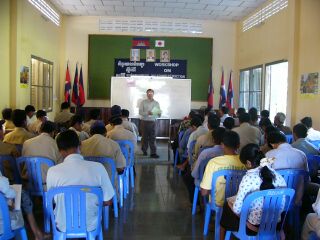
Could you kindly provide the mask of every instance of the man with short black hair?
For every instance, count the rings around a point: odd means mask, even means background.
[[[61,112],[57,113],[54,119],[54,122],[57,123],[61,124],[65,124],[69,122],[71,118],[74,114],[70,112],[70,104],[68,102],[64,102],[62,103],[61,104]]]
[[[42,110],[38,110],[36,114],[36,116],[37,120],[27,126],[28,130],[29,131],[34,134],[39,134],[40,132],[40,130],[42,123],[46,121],[47,119],[47,114],[46,112]]]
[[[315,130],[312,126],[312,118],[310,117],[304,117],[304,118],[300,120],[302,124],[304,124],[307,128],[308,129],[307,136],[307,140],[312,141],[316,141],[320,140],[320,131]]]
[[[222,106],[220,110],[220,120],[222,124],[226,118],[231,116],[227,113],[229,113],[229,108],[225,106]]]
[[[161,116],[161,111],[160,106],[158,102],[154,100],[153,95],[154,97],[154,90],[150,89],[146,90],[147,98],[148,99],[144,99],[140,104],[139,109],[139,113],[141,116],[142,140],[141,138],[142,145],[142,149],[143,155],[147,155],[148,146],[150,146],[150,151],[151,149],[150,156],[152,158],[159,158],[156,151],[157,151],[156,146],[156,119]]]
[[[98,108],[93,108],[95,109],[91,109],[89,113],[90,120],[84,123],[83,126],[83,131],[87,132],[88,134],[90,133],[90,129],[93,123],[97,121],[100,117],[100,109]]]
[[[4,130],[5,132],[10,131],[12,131],[15,127],[14,122],[13,124],[11,116],[12,114],[12,109],[10,108],[6,108],[2,110],[2,116],[5,121],[4,125],[3,123]]]
[[[138,135],[139,137],[139,132],[137,126],[131,121],[129,121],[129,114],[130,114],[128,110],[126,109],[122,109],[121,112],[122,124],[124,128],[134,133],[137,139]]]
[[[231,117],[228,117],[224,120],[223,125],[224,126],[226,130],[232,130],[234,128],[235,124],[235,119]]]
[[[25,107],[25,111],[27,118],[27,126],[34,122],[36,120],[34,119],[33,118],[34,114],[36,110],[35,110],[34,106],[30,105],[28,105]]]
[[[300,150],[306,154],[307,155],[318,155],[319,153],[319,152],[311,143],[306,140],[307,134],[308,129],[307,128],[304,124],[300,123],[298,124],[296,124],[293,128],[293,134],[294,142],[290,145],[293,147]]]
[[[258,111],[255,107],[251,107],[248,112],[250,116],[250,124],[253,126],[258,127],[258,122],[257,124],[258,118]]]
[[[70,120],[70,126],[72,126],[68,129],[75,131],[79,137],[80,141],[83,141],[89,138],[89,134],[84,131],[82,131],[83,121],[83,119],[81,115],[75,114],[77,115],[73,115]]]
[[[104,205],[112,205],[112,199],[115,193],[107,172],[106,171],[102,164],[91,161],[86,161],[79,153],[80,142],[76,133],[72,130],[68,130],[59,134],[56,139],[58,148],[64,160],[63,162],[53,167],[49,168],[47,175],[47,189],[50,190],[51,188],[67,186],[80,185],[94,186],[102,188]],[[87,231],[93,231],[99,223],[97,221],[97,200],[95,196],[88,194],[86,204],[86,211],[87,223],[86,227]],[[63,199],[58,198],[56,201],[55,213],[57,226],[60,231],[66,231],[65,207]]]
[[[238,133],[240,137],[240,150],[246,145],[250,143],[252,143],[260,145],[261,139],[261,132],[258,128],[251,125],[250,124],[250,116],[248,113],[244,113],[239,116],[239,118],[240,126],[233,129],[233,131]]]
[[[4,142],[12,144],[20,145],[24,143],[27,140],[33,137],[34,137],[34,135],[26,130],[26,114],[24,110],[17,109],[12,112],[12,119],[15,126],[14,130],[11,132],[5,135],[4,140]]]
[[[111,114],[111,117],[109,118],[109,122],[106,126],[106,128],[107,132],[111,131],[113,128],[114,127],[110,124],[110,120],[114,117],[120,117],[121,115],[121,107],[118,105],[113,105],[110,110]]]

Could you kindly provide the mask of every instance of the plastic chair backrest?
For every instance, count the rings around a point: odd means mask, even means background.
[[[87,209],[86,201],[87,201],[86,194],[95,194],[98,200],[97,203],[97,216],[98,222],[96,229],[91,232],[93,236],[98,236],[101,230],[102,212],[103,199],[102,194],[102,190],[98,187],[94,187],[86,186],[80,185],[82,186],[70,186],[58,187],[50,189],[47,193],[48,209],[52,223],[55,223],[54,205],[54,197],[64,202],[65,209],[66,229],[65,234],[70,237],[87,237],[86,209]],[[53,231],[54,235],[61,233],[55,224],[51,224],[53,225]],[[59,207],[57,206],[63,202],[56,202],[55,207]]]
[[[283,169],[281,170],[276,170],[285,180],[288,188],[291,188],[297,190],[301,181],[305,181],[304,182],[308,181],[308,174],[306,171],[297,169]]]
[[[110,179],[113,186],[114,186],[116,174],[116,168],[115,161],[111,158],[104,157],[100,156],[85,156],[84,159],[88,161],[98,162],[104,165],[105,164],[107,164],[109,167],[111,171],[111,177],[109,176]]]
[[[212,158],[210,157],[211,158],[207,158],[201,161],[201,162],[198,169],[199,172],[198,177],[199,175],[199,180],[202,180],[205,169],[208,163]]]
[[[195,140],[191,141],[191,142],[188,149],[188,153],[189,161],[193,160],[192,159],[193,154],[196,142],[196,140]]]
[[[293,135],[291,134],[285,135],[286,137],[287,143],[291,144],[293,141]]]
[[[40,195],[44,192],[41,166],[47,164],[48,168],[54,166],[55,164],[53,160],[46,158],[42,157],[24,156],[26,157],[21,157],[17,158],[17,162],[18,170],[21,177],[22,166],[23,162],[27,170],[28,180],[28,190],[29,190],[31,194],[40,194]]]
[[[0,191],[0,209],[2,217],[3,231],[3,232],[0,236],[0,240],[2,240],[14,238],[15,234],[11,227],[11,223],[7,201],[4,195]]]
[[[178,135],[178,141],[179,143],[182,139],[185,132],[186,131],[180,131]]]
[[[127,167],[128,166],[133,166],[134,164],[134,144],[129,140],[117,140],[116,142],[118,143],[123,154],[126,160]]]
[[[320,164],[320,156],[318,155],[314,155],[308,154],[307,156],[309,171],[311,177],[316,176],[317,176],[318,171]]]
[[[245,170],[233,170],[229,169],[231,170],[220,170],[214,173],[212,178],[211,193],[211,208],[214,209],[216,208],[216,198],[215,194],[216,190],[215,191],[216,185],[216,181],[217,183],[218,178],[223,177],[225,180],[225,199],[232,196],[236,195],[237,192],[241,181],[246,172]]]
[[[6,175],[4,166],[4,162],[6,162],[6,160],[9,164],[13,174],[14,180],[17,183],[21,181],[21,180],[19,176],[19,173],[17,168],[16,161],[14,157],[10,155],[0,155],[0,170],[3,176],[6,176],[8,178],[10,177]]]
[[[320,140],[317,140],[313,141],[308,141],[313,145],[318,149],[319,149],[320,145]]]
[[[206,147],[202,147],[199,149],[198,156],[199,156],[203,150],[208,149],[213,147],[211,146],[204,146]]]
[[[237,236],[244,240],[249,238],[246,233],[247,219],[251,209],[252,202],[259,198],[263,198],[262,214],[258,232],[257,239],[260,239],[260,237],[265,237],[262,239],[271,239],[276,236],[276,230],[278,221],[283,210],[286,214],[292,201],[295,193],[294,189],[286,188],[280,188],[276,189],[272,189],[260,191],[253,192],[246,196],[244,200],[243,206],[241,210],[240,219],[239,230]],[[284,198],[286,201],[284,205],[283,204]]]

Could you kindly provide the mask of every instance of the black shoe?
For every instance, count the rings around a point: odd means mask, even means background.
[[[147,152],[143,152],[143,156],[147,156]]]
[[[159,155],[155,154],[151,154],[150,157],[153,158],[159,158]]]

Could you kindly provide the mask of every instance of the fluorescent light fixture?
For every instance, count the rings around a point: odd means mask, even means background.
[[[58,26],[60,25],[60,15],[54,10],[43,0],[27,0],[43,14],[55,24]]]

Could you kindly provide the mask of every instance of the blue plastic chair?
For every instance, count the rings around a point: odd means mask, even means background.
[[[14,238],[15,238],[18,236],[23,240],[27,240],[28,238],[26,232],[25,227],[20,228],[15,230],[12,230],[11,226],[11,222],[9,212],[8,203],[7,205],[7,200],[3,194],[1,192],[0,194],[0,211],[2,216],[3,232],[0,236],[0,240],[8,240]]]
[[[250,240],[257,239],[262,240],[279,239],[279,232],[277,232],[277,226],[278,220],[282,212],[286,214],[293,199],[295,192],[293,189],[285,188],[280,188],[278,189],[273,189],[258,191],[248,194],[244,200],[243,206],[241,210],[239,228],[238,232],[232,232],[233,235],[239,239],[243,239]],[[258,231],[256,236],[251,236],[247,235],[246,231],[247,223],[247,219],[250,212],[250,207],[252,203],[259,198],[264,198],[263,204],[261,220]],[[230,231],[227,231],[225,239],[230,239],[231,233]],[[286,200],[286,204],[283,206],[284,199]]]
[[[281,170],[277,170],[277,171],[285,180],[287,184],[287,187],[293,189],[297,192],[297,189],[302,186],[304,187],[305,183],[308,182],[308,178],[309,176],[307,172],[303,170],[295,169],[285,169]],[[300,211],[301,205],[299,205],[295,204],[295,201],[293,201],[289,209],[289,218],[290,224],[292,224],[294,228],[295,234],[296,239],[299,239],[300,233]],[[303,181],[303,185],[301,185],[301,181]],[[303,193],[303,188],[302,191]]]
[[[125,156],[127,162],[126,175],[127,179],[126,180],[127,190],[126,194],[130,193],[129,192],[129,178],[131,183],[131,188],[134,188],[134,144],[129,140],[117,140],[116,142],[118,143],[124,156]]]
[[[195,184],[195,187],[193,201],[192,211],[192,215],[195,215],[196,211],[197,204],[199,192],[200,190],[200,186],[197,184]],[[199,179],[197,180],[201,181],[202,180],[205,169],[205,168],[207,164],[212,158],[206,158],[208,159],[204,159],[200,164],[198,169],[199,173]]]
[[[315,232],[311,232],[309,235],[308,240],[320,240],[320,239]]]
[[[213,174],[212,180],[211,191],[211,201],[206,204],[204,230],[202,234],[207,235],[211,215],[211,211],[215,211],[215,239],[219,239],[220,235],[219,233],[221,214],[222,216],[222,205],[221,207],[216,205],[216,195],[215,197],[216,188],[215,190],[217,179],[223,176],[226,182],[225,185],[225,199],[232,196],[236,195],[238,188],[243,176],[245,175],[246,171],[244,170],[219,170]]]
[[[13,171],[13,179],[14,183],[20,184],[21,183],[21,179],[19,173],[16,163],[16,161],[14,157],[10,155],[0,155],[0,170],[3,176],[6,176],[8,179],[9,177],[8,175],[7,177],[4,170],[4,162],[8,162],[12,171]]]
[[[85,160],[90,161],[98,162],[104,165],[105,164],[107,164],[110,168],[111,172],[111,176],[109,176],[115,192],[117,192],[115,186],[116,168],[114,160],[110,158],[105,157],[87,156],[86,155]],[[104,229],[106,229],[107,231],[109,224],[109,206],[106,206],[102,209],[104,209]],[[118,218],[118,211],[117,194],[115,194],[113,198],[114,216],[116,218]]]
[[[53,231],[53,239],[56,240],[71,238],[83,238],[91,240],[97,239],[102,240],[103,238],[101,225],[102,217],[102,213],[103,201],[102,192],[101,188],[97,187],[83,186],[66,186],[62,187],[58,187],[50,189],[47,194],[48,204],[48,211],[50,215]],[[94,194],[97,198],[98,202],[97,207],[97,216],[98,222],[96,229],[92,231],[87,231],[86,215],[86,211],[87,207],[86,202],[87,201],[86,196],[88,194]],[[55,202],[55,207],[58,207],[58,205],[64,203],[65,209],[66,230],[67,231],[63,232],[58,229],[56,225],[54,210],[54,199],[55,197],[62,201],[60,202]]]
[[[291,144],[293,141],[293,135],[291,134],[285,135],[286,137],[287,143]]]
[[[307,156],[309,171],[311,177],[316,176],[317,176],[319,167],[320,167],[320,156],[318,155],[307,155]]]
[[[320,148],[320,140],[317,140],[313,141],[308,141],[318,149]]]
[[[193,162],[193,154],[196,143],[196,140],[192,140],[194,141],[191,141],[188,149],[188,155],[190,166]]]
[[[44,229],[46,233],[50,232],[50,222],[46,206],[47,204],[46,198],[47,196],[44,188],[45,184],[46,183],[43,183],[41,166],[46,164],[49,168],[50,167],[54,166],[55,164],[53,160],[42,157],[35,157],[27,156],[23,157],[17,158],[17,164],[20,175],[21,177],[22,165],[23,164],[24,164],[27,170],[28,180],[28,184],[27,188],[30,195],[35,196],[41,196],[42,198],[44,218]]]
[[[174,165],[174,169],[176,169],[176,165],[178,164],[179,157],[180,159],[179,152],[179,148],[177,148],[175,152]],[[180,131],[178,135],[178,142],[179,144],[184,134],[184,131]]]

